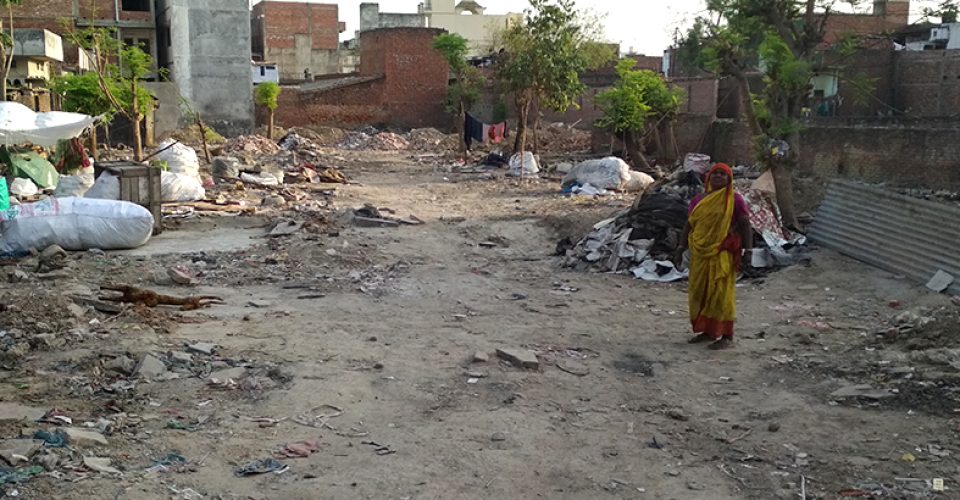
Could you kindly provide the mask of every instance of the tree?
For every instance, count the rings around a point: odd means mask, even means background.
[[[477,70],[469,65],[466,59],[469,49],[467,40],[459,34],[445,33],[434,38],[433,46],[445,59],[455,80],[454,84],[450,86],[448,93],[448,109],[457,116],[457,128],[461,152],[466,156],[467,146],[464,137],[465,133],[464,126],[466,114],[480,98],[482,79]]]
[[[922,12],[924,18],[929,18],[933,17],[940,18],[942,23],[956,23],[960,14],[960,3],[956,0],[943,0],[934,7],[925,7]]]
[[[0,82],[0,89],[2,100],[7,100],[7,79],[12,66],[15,51],[14,22],[13,7],[18,6],[22,4],[22,0],[0,0],[0,6],[6,7],[8,18],[6,27],[3,26],[3,19],[0,15],[0,64],[2,64],[2,68],[0,68],[0,76],[2,76],[2,82]]]
[[[258,85],[255,89],[255,101],[257,105],[265,107],[268,111],[268,137],[273,140],[274,130],[274,113],[278,106],[278,99],[281,92],[281,88],[277,83],[271,82],[266,82]]]
[[[647,171],[653,171],[643,154],[644,139],[655,131],[664,121],[675,117],[684,99],[683,89],[669,87],[666,82],[660,75],[648,70],[635,70],[636,61],[631,59],[622,59],[616,67],[618,79],[613,88],[597,95],[596,101],[604,115],[597,123],[598,127],[605,129],[625,138],[626,147],[631,160],[644,166]]]
[[[603,65],[613,57],[613,51],[597,42],[598,29],[586,17],[582,17],[575,9],[574,0],[530,0],[530,7],[525,12],[524,22],[507,28],[501,35],[503,50],[498,65],[498,76],[505,90],[513,93],[519,117],[515,151],[522,154],[526,148],[526,139],[531,107],[535,104],[560,112],[576,105],[576,101],[586,89],[580,80],[580,75],[586,70]]]
[[[818,67],[819,49],[824,40],[825,26],[834,6],[840,0],[707,0],[708,14],[700,19],[681,44],[683,51],[702,68],[721,75],[735,77],[740,86],[746,117],[758,145],[758,158],[770,168],[776,180],[778,203],[785,225],[798,227],[793,197],[792,176],[799,162],[801,150],[801,114],[812,89],[810,82]],[[755,97],[750,91],[748,76],[753,71],[763,75],[764,88]],[[791,147],[785,157],[769,154],[769,140],[784,141]]]
[[[62,98],[62,109],[65,111],[81,113],[93,116],[102,116],[105,123],[109,123],[115,116],[117,112],[100,89],[99,78],[94,71],[80,74],[69,74],[56,77],[51,81],[51,91]],[[91,130],[91,154],[96,160],[97,156],[97,139],[96,126]]]
[[[133,133],[135,161],[143,161],[143,144],[141,126],[145,110],[152,106],[154,97],[151,92],[143,87],[142,83],[151,73],[155,65],[153,58],[142,50],[141,45],[127,45],[116,39],[114,29],[91,28],[80,31],[69,31],[68,39],[87,52],[90,57],[93,72],[96,76],[100,95],[116,113],[128,119],[131,123]]]

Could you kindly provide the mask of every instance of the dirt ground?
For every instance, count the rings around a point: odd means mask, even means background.
[[[959,498],[960,332],[956,304],[903,279],[820,249],[811,250],[812,264],[785,269],[739,285],[738,345],[721,353],[688,344],[685,284],[653,285],[617,275],[571,273],[560,268],[552,254],[560,237],[582,235],[589,226],[630,203],[629,197],[586,201],[560,197],[556,183],[458,175],[399,153],[345,153],[344,172],[360,184],[342,186],[333,202],[342,211],[369,203],[421,218],[425,225],[364,229],[334,218],[328,228],[275,239],[262,238],[269,220],[256,217],[189,218],[137,252],[75,254],[66,277],[41,281],[24,262],[27,282],[0,285],[6,330],[28,339],[30,350],[1,358],[0,415],[12,402],[44,412],[56,408],[78,425],[100,423],[110,444],[52,450],[61,460],[51,471],[5,488],[10,497],[70,499],[584,499]],[[107,282],[125,282],[172,294],[218,294],[225,303],[198,311],[131,311],[115,316],[75,308],[64,316],[70,295],[90,295]],[[148,382],[107,368],[114,355],[138,360],[149,353],[164,361],[170,379]],[[523,370],[495,357],[497,348],[536,350],[541,367]],[[152,276],[178,265],[198,278],[196,287],[156,285]],[[285,471],[237,478],[235,468],[265,458],[276,458],[288,467]],[[1,438],[14,438],[56,426],[8,419],[0,423]],[[306,458],[277,458],[286,443],[316,439],[318,449]],[[108,457],[120,474],[85,472],[82,456]],[[199,341],[219,345],[212,355],[196,353],[178,364],[170,356]],[[210,371],[242,366],[235,380],[210,382]],[[187,461],[154,466],[173,452]],[[947,492],[934,492],[933,479],[943,478]],[[474,362],[477,352],[489,354],[489,362]]]

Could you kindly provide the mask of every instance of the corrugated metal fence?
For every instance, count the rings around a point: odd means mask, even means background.
[[[845,180],[836,180],[831,183],[810,232],[810,238],[818,244],[882,269],[907,276],[924,284],[940,269],[957,278],[947,292],[960,295],[960,206],[917,199],[874,186]]]

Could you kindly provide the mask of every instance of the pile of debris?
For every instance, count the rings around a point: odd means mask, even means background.
[[[222,149],[222,154],[227,155],[242,153],[265,154],[275,154],[280,152],[280,146],[275,142],[265,137],[258,135],[241,135],[226,142]]]
[[[582,271],[628,273],[646,281],[663,282],[677,281],[687,276],[686,270],[678,269],[671,260],[680,240],[688,214],[689,203],[703,188],[700,172],[688,164],[660,182],[630,208],[596,224],[591,232],[575,243],[568,238],[558,243],[557,254],[565,257],[562,265]],[[751,222],[763,250],[755,250],[752,263],[754,267],[763,268],[792,265],[801,260],[795,248],[805,243],[805,237],[785,229],[780,222],[779,211],[774,201],[775,194],[767,190],[772,183],[768,173],[755,181],[736,180],[737,190],[751,208]]]
[[[554,123],[537,131],[540,147],[542,151],[552,153],[573,153],[587,151],[591,150],[592,142],[592,137],[590,132],[583,130],[577,129],[562,123]]]
[[[422,128],[411,130],[408,136],[409,148],[415,151],[425,151],[444,152],[455,151],[458,147],[458,138],[457,134],[445,134],[434,128]]]

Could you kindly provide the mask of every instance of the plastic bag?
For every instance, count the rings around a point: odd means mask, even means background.
[[[523,176],[531,176],[539,174],[540,170],[538,163],[532,152],[525,152],[523,156],[523,161],[521,162],[520,154],[513,155],[510,160],[510,169],[507,174],[514,177],[521,177],[521,167]]]
[[[175,143],[169,138],[158,146],[159,153],[153,158],[156,160],[167,162],[169,173],[184,174],[199,178],[199,173],[200,167],[198,155],[194,149],[181,143]]]
[[[0,176],[0,211],[4,211],[8,210],[10,206],[9,193],[7,185],[6,178]]]
[[[205,199],[206,192],[199,178],[184,174],[180,174],[169,172],[163,172],[161,175],[161,191],[163,202],[185,202]]]
[[[68,176],[61,176],[59,183],[53,195],[58,198],[71,197],[83,197],[95,183],[93,173],[88,174],[84,174]]]
[[[205,198],[205,190],[199,177],[183,174],[178,174],[165,171],[161,173],[161,197],[163,202],[181,202],[201,200]],[[85,198],[114,200],[118,200],[120,196],[120,184],[117,176],[104,172],[100,176],[84,196]],[[145,204],[148,200],[148,180],[141,177],[139,191],[142,197],[138,200],[127,200]]]
[[[638,192],[642,191],[655,182],[654,178],[649,175],[642,172],[632,171],[629,172],[630,178],[623,186],[623,190],[627,192]]]
[[[9,188],[10,195],[11,194],[18,197],[27,197],[39,194],[39,189],[34,182],[29,179],[23,178],[15,178],[12,182]]]
[[[51,245],[58,245],[67,250],[85,250],[96,248],[105,250],[136,248],[146,243],[151,237],[154,223],[152,214],[145,208],[129,202],[68,197],[70,198],[49,198],[40,202],[21,205],[0,213],[0,253],[21,254],[33,248],[45,248]]]
[[[631,178],[631,171],[629,165],[621,159],[616,157],[606,157],[606,158],[583,161],[574,167],[563,179],[562,186],[577,184],[583,185],[590,184],[598,188],[620,190]]]
[[[689,153],[684,157],[683,168],[686,171],[691,171],[696,173],[701,176],[706,174],[711,168],[711,157],[707,155],[695,153]]]

